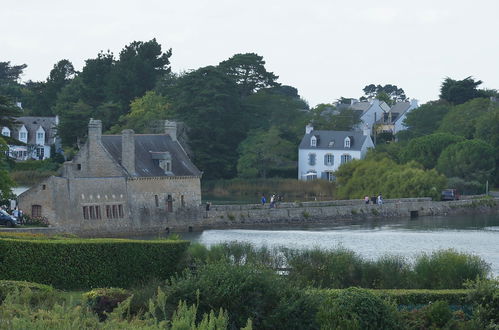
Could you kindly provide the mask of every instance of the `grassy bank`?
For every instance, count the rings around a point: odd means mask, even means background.
[[[303,200],[318,200],[333,199],[335,195],[335,185],[325,180],[303,181],[292,179],[270,178],[272,179],[238,179],[224,180],[202,181],[202,195],[211,198],[216,199],[252,201],[256,204],[264,193],[268,200],[270,195],[277,194],[283,197],[285,201]]]

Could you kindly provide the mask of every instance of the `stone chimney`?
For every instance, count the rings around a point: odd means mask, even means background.
[[[95,120],[91,118],[88,125],[88,140],[91,147],[92,147],[96,144],[101,143],[102,129],[102,122],[99,120]]]
[[[173,141],[177,141],[177,123],[174,121],[170,121],[166,120],[165,123],[165,133],[169,135]]]
[[[306,134],[310,134],[314,129],[312,125],[312,124],[309,123],[306,127]]]
[[[134,131],[130,129],[122,130],[122,162],[121,160],[122,165],[127,171],[130,175],[134,176],[136,175],[135,168],[135,150]]]

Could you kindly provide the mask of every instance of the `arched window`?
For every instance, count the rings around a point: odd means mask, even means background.
[[[316,163],[316,154],[314,153],[310,153],[308,156],[308,162],[310,166],[314,166]]]
[[[346,148],[350,148],[351,142],[351,141],[349,137],[346,137],[344,141],[344,147]]]
[[[311,140],[311,145],[312,147],[316,147],[317,145],[317,138],[314,136],[312,136],[310,142]]]
[[[352,156],[348,154],[343,154],[341,157],[341,164],[347,163],[348,162],[352,160]]]
[[[324,157],[324,165],[328,166],[332,166],[334,163],[334,158],[333,154],[326,154]]]

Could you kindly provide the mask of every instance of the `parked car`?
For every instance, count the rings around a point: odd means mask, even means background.
[[[10,215],[4,210],[0,210],[0,225],[4,225],[8,227],[14,227],[18,225],[19,224],[16,218]]]
[[[442,201],[459,200],[460,198],[460,196],[457,190],[455,189],[446,189],[441,192],[441,199]]]

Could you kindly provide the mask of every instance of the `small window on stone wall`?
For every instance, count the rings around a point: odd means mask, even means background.
[[[42,209],[41,205],[32,205],[32,211],[31,213],[32,217],[41,217],[42,215]]]
[[[112,205],[112,216],[113,218],[117,218],[118,216],[118,212],[117,205]]]
[[[181,206],[184,207],[185,207],[185,204],[184,195],[181,195]]]
[[[85,219],[89,219],[89,215],[88,206],[83,206],[83,218]]]
[[[123,218],[123,207],[120,203],[120,205],[118,205],[118,209],[119,217],[122,218]]]
[[[159,207],[159,200],[158,195],[155,195],[155,206],[158,207]]]
[[[81,164],[77,164],[77,170],[81,170]]]
[[[106,216],[109,220],[110,219],[112,218],[111,207],[110,205],[106,205]]]
[[[90,206],[89,209],[90,213],[89,211],[90,215],[90,219],[94,219],[96,218],[95,215],[95,210],[94,206]]]
[[[46,190],[46,186],[44,183],[42,186],[42,190]]]

